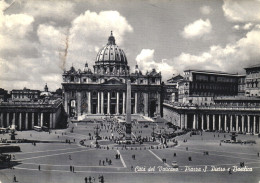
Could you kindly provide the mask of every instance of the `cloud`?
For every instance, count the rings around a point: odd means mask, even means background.
[[[240,29],[240,26],[239,25],[235,25],[234,24],[233,29],[238,30]]]
[[[245,30],[249,30],[253,25],[252,23],[248,23],[244,25],[243,29]]]
[[[207,5],[203,6],[200,8],[200,12],[205,15],[206,15],[210,14],[212,10],[211,10],[210,6],[205,6]]]
[[[70,1],[25,1],[25,3],[23,6],[23,11],[30,15],[35,16],[33,17],[50,18],[53,20],[66,20],[71,21],[76,15],[74,11],[75,7],[75,3]]]
[[[95,60],[96,55],[98,50],[102,48],[107,42],[107,40],[110,35],[110,31],[113,31],[113,36],[114,34],[116,40],[116,44],[122,47],[124,40],[124,35],[129,32],[133,32],[132,26],[127,22],[126,18],[122,16],[119,12],[115,11],[102,11],[98,13],[89,11],[86,11],[85,13],[78,16],[72,22],[72,26],[70,29],[69,43],[68,54],[68,62],[70,67],[72,61],[78,67],[83,67],[86,60]],[[89,62],[90,65],[94,62]]]
[[[260,20],[260,1],[258,0],[239,0],[241,1],[233,0],[224,0],[224,3],[222,7],[224,14],[229,21],[236,22],[249,22],[247,21],[254,22],[259,22]]]
[[[210,20],[208,19],[205,21],[201,19],[199,19],[188,25],[184,27],[184,29],[182,33],[182,36],[187,39],[193,38],[197,38],[201,37],[206,34],[209,34],[211,32],[212,28],[212,26]]]
[[[124,35],[128,32],[133,32],[133,28],[128,24],[127,20],[116,11],[102,11],[99,13],[87,11],[71,20],[69,26],[57,26],[59,24],[48,21],[34,21],[41,15],[36,12],[31,11],[31,14],[12,14],[6,15],[2,11],[11,5],[0,2],[0,9],[0,34],[0,87],[10,90],[15,88],[20,89],[24,87],[35,89],[42,89],[47,82],[51,91],[61,87],[63,70],[66,64],[68,70],[72,63],[76,69],[83,68],[86,60],[93,62],[99,49],[107,43],[107,39],[112,29],[116,38],[116,42],[120,45],[124,43]],[[39,7],[44,9],[39,11],[47,11],[47,8]],[[57,10],[62,14],[63,10]],[[51,11],[49,13],[55,13]]]
[[[192,68],[197,69],[216,70],[235,73],[237,72],[242,73],[244,72],[244,68],[251,65],[258,64],[259,62],[260,52],[259,54],[260,46],[259,44],[260,40],[260,25],[257,25],[242,38],[236,42],[232,44],[228,44],[224,47],[218,45],[214,45],[210,47],[209,51],[202,53],[198,55],[194,55],[187,53],[183,53],[173,59],[172,66],[178,69],[178,72],[182,72],[185,69]]]
[[[140,69],[141,71],[142,69],[143,74],[147,72],[145,71],[151,71],[152,69],[156,69],[156,70],[161,72],[162,74],[163,79],[166,79],[173,75],[172,74],[174,71],[175,73],[174,67],[167,63],[167,60],[164,59],[160,62],[158,62],[154,61],[154,52],[156,52],[152,49],[142,49],[140,53],[137,55],[136,60],[138,65]]]

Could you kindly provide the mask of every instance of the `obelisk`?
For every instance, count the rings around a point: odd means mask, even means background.
[[[125,123],[126,129],[126,135],[125,137],[127,142],[129,143],[130,142],[131,144],[131,84],[130,80],[127,80],[127,93],[126,108],[126,125]]]

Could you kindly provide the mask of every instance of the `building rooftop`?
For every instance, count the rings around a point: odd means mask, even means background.
[[[260,68],[260,64],[255,64],[257,65],[254,65],[244,68],[246,70],[247,69],[256,68]]]
[[[208,70],[204,70],[190,69],[186,69],[188,70],[184,70],[184,72],[191,72],[195,73],[210,74],[223,75],[230,76],[234,76],[241,77],[245,75],[243,75],[231,73],[228,73],[220,71]]]
[[[260,98],[258,97],[253,97],[239,96],[224,96],[220,97],[215,97],[214,100],[227,100],[231,101],[229,100],[244,101],[260,101]]]

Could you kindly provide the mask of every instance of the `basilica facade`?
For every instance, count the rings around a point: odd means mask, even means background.
[[[79,116],[85,114],[116,115],[124,115],[126,112],[126,86],[127,80],[131,80],[131,112],[134,114],[140,114],[151,117],[158,115],[162,115],[162,98],[161,94],[162,88],[162,82],[161,73],[154,69],[149,72],[147,71],[144,75],[139,69],[137,64],[131,73],[128,64],[127,58],[123,50],[116,45],[115,37],[111,34],[108,39],[108,43],[102,48],[101,48],[96,57],[95,63],[92,70],[88,67],[88,63],[85,63],[85,68],[76,70],[73,66],[67,71],[64,71],[63,76],[62,89],[63,87],[63,100],[65,111],[72,117]]]

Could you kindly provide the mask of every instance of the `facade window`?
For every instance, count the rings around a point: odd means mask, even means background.
[[[75,97],[75,91],[72,91],[71,94],[72,97]]]
[[[85,79],[84,77],[83,82],[86,82],[86,78]]]
[[[116,93],[114,92],[112,92],[112,98],[115,98],[116,97]]]
[[[155,78],[152,78],[152,83],[155,83]]]
[[[141,85],[143,82],[142,78],[140,81]]]

